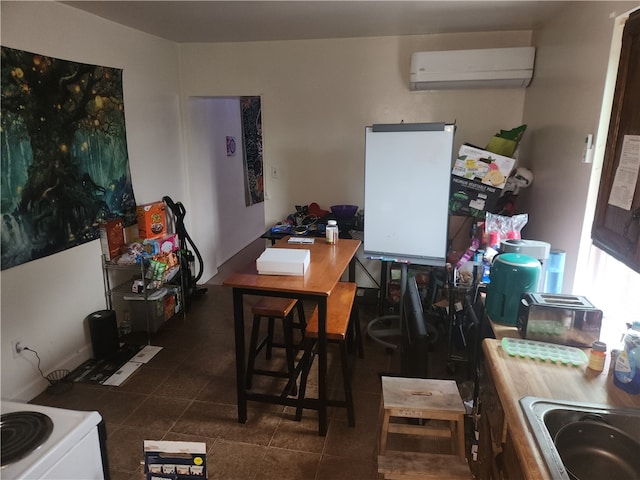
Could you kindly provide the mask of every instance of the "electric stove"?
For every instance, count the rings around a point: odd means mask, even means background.
[[[29,479],[60,480],[103,480],[109,478],[108,462],[106,452],[106,433],[104,423],[99,413],[94,411],[78,411],[3,400],[0,404],[1,418],[0,423],[1,441],[1,462],[0,477],[13,480]]]

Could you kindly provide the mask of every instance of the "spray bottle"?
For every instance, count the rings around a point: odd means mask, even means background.
[[[636,394],[640,393],[640,321],[634,321],[631,327],[624,336],[623,344],[623,350],[619,355],[616,361],[614,369],[614,384],[626,392],[632,394]]]

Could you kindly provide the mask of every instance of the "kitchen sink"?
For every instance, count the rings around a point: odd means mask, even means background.
[[[552,478],[557,479],[575,479],[565,466],[554,441],[558,433],[567,425],[586,420],[612,427],[611,431],[627,440],[626,435],[640,444],[640,409],[617,408],[607,405],[557,400],[527,396],[520,400],[521,407],[527,419],[540,450],[546,462]],[[640,478],[640,470],[635,470],[637,466],[632,466],[633,470],[630,478]],[[589,441],[581,441],[580,448],[584,447],[586,451],[596,446],[588,445]],[[616,456],[615,449],[611,452],[606,452]]]

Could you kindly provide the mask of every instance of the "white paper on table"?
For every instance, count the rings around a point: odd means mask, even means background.
[[[620,156],[620,160],[615,175],[609,199],[609,204],[630,211],[632,203],[640,169],[640,135],[625,135],[623,141],[622,150]]]

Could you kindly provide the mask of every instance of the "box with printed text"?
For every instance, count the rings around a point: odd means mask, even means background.
[[[166,225],[165,206],[164,202],[160,201],[137,206],[136,211],[138,227],[138,234],[141,239],[151,239],[160,237],[166,234]]]
[[[516,159],[496,154],[465,143],[460,148],[453,168],[452,175],[463,178],[467,180],[478,182],[496,189],[503,189],[516,163]]]
[[[120,249],[125,244],[124,233],[124,224],[122,218],[114,218],[100,223],[99,228],[100,241],[102,252],[105,256],[106,260],[110,261],[121,254]]]
[[[165,441],[145,440],[143,444],[145,464],[145,471],[147,480],[169,479],[174,480],[202,480],[207,478],[206,463],[206,444],[202,442],[172,441]]]
[[[502,191],[494,187],[472,180],[466,179],[451,175],[449,207],[449,214],[453,215],[477,217],[482,216],[487,212],[493,212],[501,195]]]

